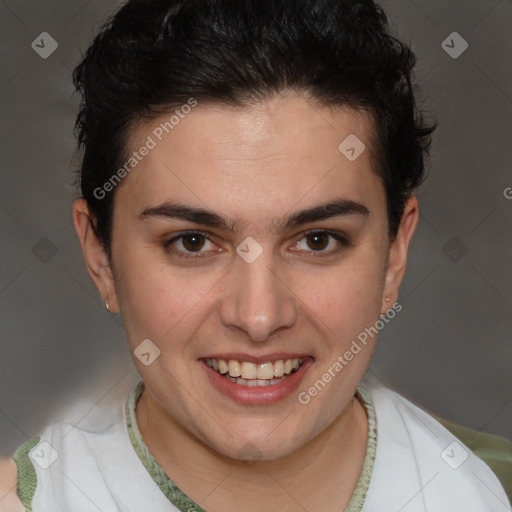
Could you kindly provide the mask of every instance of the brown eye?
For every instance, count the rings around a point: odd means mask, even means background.
[[[323,232],[319,232],[315,233],[309,234],[306,237],[309,247],[314,250],[322,250],[326,248],[329,242],[329,235]]]
[[[196,251],[202,248],[204,244],[205,240],[204,236],[200,234],[195,233],[193,234],[183,235],[182,240],[183,247],[188,251]]]
[[[194,231],[182,233],[163,243],[163,246],[166,252],[170,254],[185,258],[194,258],[207,256],[207,253],[213,251],[206,251],[205,248],[208,249],[207,244],[211,244],[212,248],[216,246],[207,235],[201,232],[196,232]]]
[[[313,256],[326,256],[333,255],[343,249],[351,246],[352,244],[348,237],[343,232],[335,232],[320,230],[306,232],[296,245],[297,249],[301,252],[313,254]]]

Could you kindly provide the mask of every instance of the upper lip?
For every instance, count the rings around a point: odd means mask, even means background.
[[[297,359],[304,359],[309,358],[314,359],[310,355],[302,353],[273,353],[260,356],[254,356],[249,354],[239,353],[223,353],[219,354],[214,354],[205,356],[199,359],[210,359],[235,360],[245,362],[251,362],[255,364],[261,364],[267,362],[272,362],[280,360]]]

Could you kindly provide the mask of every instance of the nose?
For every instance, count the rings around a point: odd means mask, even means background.
[[[271,266],[272,262],[272,255],[264,252],[255,261],[248,263],[241,258],[237,258],[232,269],[224,283],[226,292],[223,297],[220,309],[221,322],[226,326],[244,331],[251,341],[260,342],[268,340],[275,331],[293,326],[297,319],[296,299],[293,293],[291,283],[286,283],[286,277],[283,273],[279,273],[276,265]]]

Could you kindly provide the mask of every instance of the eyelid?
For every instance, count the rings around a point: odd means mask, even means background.
[[[211,241],[211,234],[200,230],[187,230],[180,232],[177,234],[173,235],[173,237],[169,239],[165,242],[167,244],[177,240],[178,239],[184,237],[182,236],[197,234],[204,236],[206,238]]]
[[[166,247],[179,239],[189,235],[201,235],[212,243],[216,243],[211,239],[211,234],[204,231],[199,230],[195,229],[191,229],[189,230],[181,232],[164,241],[164,246]]]
[[[175,235],[169,239],[165,240],[163,243],[165,250],[171,254],[177,254],[185,258],[192,259],[204,257],[207,254],[203,252],[192,253],[194,252],[188,253],[173,249],[169,249],[169,246],[178,240],[183,238],[188,235],[201,235],[210,242],[215,243],[212,239],[210,234],[206,232],[199,230],[186,230]]]
[[[347,235],[343,232],[329,229],[314,228],[303,232],[295,244],[296,245],[303,239],[309,235],[319,233],[329,235],[337,241],[339,245],[338,247],[329,251],[321,251],[293,250],[298,252],[307,253],[306,257],[319,258],[326,258],[337,255],[341,250],[353,247],[353,243]]]
[[[318,233],[324,233],[332,236],[339,241],[347,245],[353,245],[353,244],[349,237],[344,232],[336,230],[326,229],[315,229],[313,228],[302,233],[301,239],[309,234]]]

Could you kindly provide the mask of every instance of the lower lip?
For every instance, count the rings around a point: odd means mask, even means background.
[[[236,402],[251,405],[258,405],[269,404],[281,401],[291,395],[299,386],[307,370],[315,362],[310,358],[306,358],[298,371],[292,374],[280,383],[272,385],[250,387],[234,383],[222,376],[216,371],[209,367],[204,360],[199,360],[200,365],[206,372],[211,382],[216,389],[223,394]]]

